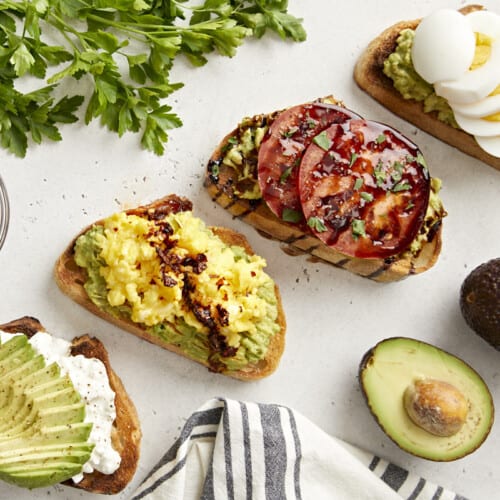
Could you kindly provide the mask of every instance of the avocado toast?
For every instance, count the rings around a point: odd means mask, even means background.
[[[355,66],[354,73],[354,78],[359,87],[395,114],[415,125],[426,132],[469,155],[474,157],[495,168],[500,170],[500,158],[493,156],[482,149],[471,135],[443,119],[445,114],[437,108],[433,109],[426,109],[428,100],[403,97],[402,93],[397,90],[393,80],[384,71],[384,66],[391,55],[396,53],[400,39],[400,35],[404,35],[408,30],[415,31],[422,19],[411,20],[399,22],[387,28],[374,39],[370,43],[360,56]],[[465,15],[483,9],[481,5],[468,5],[458,11]],[[404,78],[415,76],[415,70],[409,72]],[[428,86],[428,82],[423,82]]]
[[[20,470],[14,471],[12,466],[2,469],[2,478],[19,485],[31,488],[48,485],[47,480],[55,479],[51,484],[76,475],[80,476],[77,483],[72,479],[65,480],[64,484],[95,493],[108,494],[116,494],[125,488],[131,480],[136,470],[140,452],[141,430],[136,410],[120,379],[111,367],[107,352],[103,344],[97,338],[86,335],[72,339],[70,357],[76,357],[80,355],[94,361],[99,360],[105,368],[110,387],[114,394],[115,417],[111,427],[111,445],[120,458],[118,467],[111,473],[103,473],[98,470],[88,473],[82,471],[82,460],[87,459],[90,451],[88,443],[89,424],[81,420],[80,410],[80,396],[65,383],[54,363],[44,367],[40,356],[33,357],[32,350],[26,340],[46,330],[36,318],[26,316],[0,325],[0,331],[18,335],[12,340],[2,343],[1,348],[9,351],[15,348],[17,352],[16,359],[26,358],[26,363],[20,365],[16,370],[16,380],[10,387],[24,386],[23,392],[40,396],[34,399],[35,403],[43,406],[44,401],[55,392],[48,392],[47,388],[63,383],[64,387],[57,393],[57,398],[51,397],[49,401],[61,399],[61,406],[49,406],[44,412],[45,425],[41,424],[42,437],[37,437],[37,450],[32,450],[28,447],[14,451],[19,458],[25,455],[27,471],[23,470],[22,464],[16,467]],[[28,441],[37,435],[38,416],[34,424],[26,427],[26,422],[31,422],[30,417],[24,420],[25,432],[16,434],[17,437],[2,440],[1,450],[4,454],[15,443]],[[39,460],[40,453],[55,446],[61,447],[61,457],[54,456],[53,461],[57,463],[49,470],[47,459],[43,466],[29,460]],[[2,433],[7,437],[8,429],[3,425]],[[10,376],[5,365],[3,367],[4,376]],[[3,354],[2,362],[12,358]],[[37,370],[31,372],[30,366],[38,366]],[[23,414],[22,408],[18,408],[15,413]],[[19,369],[22,368],[24,376],[20,376]],[[74,451],[79,451],[80,460]],[[80,463],[70,463],[79,459]],[[52,374],[54,367],[57,373]]]
[[[193,217],[191,201],[171,194],[144,206],[116,214],[85,229],[72,241],[55,265],[55,278],[62,291],[75,301],[97,315],[139,337],[204,365],[212,371],[243,380],[257,379],[269,375],[277,368],[284,346],[286,324],[278,287],[262,269],[266,262],[254,254],[244,236],[226,228],[207,228],[200,219]],[[125,267],[125,277],[119,278]]]

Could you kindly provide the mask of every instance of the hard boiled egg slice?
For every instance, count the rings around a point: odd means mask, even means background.
[[[411,55],[414,68],[425,81],[432,83],[440,81],[457,79],[467,71],[472,63],[475,51],[475,36],[466,17],[457,11],[449,9],[440,9],[421,20],[415,31]]]
[[[500,81],[500,43],[496,42],[492,44],[490,57],[487,62],[478,68],[467,72],[460,78],[452,81],[435,83],[435,88],[436,94],[442,96],[451,103],[469,104],[482,99],[494,90]]]
[[[492,12],[484,10],[478,10],[470,13],[464,16],[470,25],[472,30],[477,33],[481,33],[495,39],[500,35],[500,16]]]
[[[500,112],[500,94],[497,95],[489,96],[483,99],[473,103],[469,104],[453,104],[453,110],[457,112],[466,117],[473,118],[479,118],[495,114]]]
[[[475,139],[479,146],[485,151],[491,155],[496,157],[500,157],[500,136],[485,137],[481,136],[476,136]]]
[[[448,100],[453,107],[454,103],[463,104],[469,104],[475,102],[484,98],[496,88],[500,81],[500,17],[494,13],[485,11],[480,11],[463,17],[469,24],[471,30],[491,38],[491,49],[488,60],[477,68],[468,70],[461,77],[447,81],[442,81],[435,83],[435,90],[437,94]]]
[[[482,136],[489,137],[493,136],[500,135],[500,121],[493,121],[487,120],[480,118],[472,118],[465,116],[458,112],[454,111],[454,115],[457,123],[460,127],[463,130],[474,136]]]

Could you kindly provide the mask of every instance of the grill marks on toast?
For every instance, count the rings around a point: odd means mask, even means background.
[[[312,235],[306,234],[278,219],[268,208],[262,199],[249,201],[238,197],[234,194],[232,177],[233,169],[222,164],[222,152],[231,137],[236,136],[237,131],[232,132],[222,142],[208,163],[205,185],[213,201],[217,203],[227,210],[236,218],[244,221],[253,226],[265,237],[282,242],[282,250],[291,255],[307,254],[314,260],[325,262],[375,281],[393,281],[419,272],[416,268],[414,262],[409,259],[398,259],[394,257],[386,259],[359,259],[347,257],[329,247]],[[213,165],[217,165],[218,171],[217,176],[212,174]],[[433,237],[440,238],[439,232]]]

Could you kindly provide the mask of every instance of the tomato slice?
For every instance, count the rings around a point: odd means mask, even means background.
[[[258,179],[263,198],[273,213],[283,220],[287,222],[305,226],[298,188],[298,175],[300,162],[303,154],[307,147],[318,133],[335,123],[342,123],[350,119],[360,117],[351,111],[337,105],[315,102],[295,106],[280,113],[270,127],[259,148],[258,161]]]
[[[318,238],[346,255],[363,258],[386,258],[406,250],[417,234],[424,220],[430,193],[430,179],[423,155],[415,144],[387,125],[371,121],[359,119],[333,125],[316,136],[303,155],[300,167],[299,186],[301,204],[307,224]]]

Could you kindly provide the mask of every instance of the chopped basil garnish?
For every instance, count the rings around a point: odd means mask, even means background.
[[[326,132],[327,131],[322,131],[322,132],[314,137],[313,142],[321,148],[326,151],[328,151],[331,145],[331,142]]]
[[[355,162],[358,157],[359,156],[355,153],[352,153],[350,159],[349,167],[351,167],[353,166]]]
[[[351,223],[353,237],[356,238],[360,237],[364,237],[366,236],[365,227],[365,223],[363,220],[359,219],[353,219]]]
[[[220,173],[220,169],[218,164],[217,163],[213,163],[211,166],[211,170],[210,171],[212,176],[214,177],[218,177],[219,173]]]
[[[363,185],[363,178],[357,178],[354,185],[354,190],[358,191]]]
[[[425,168],[427,168],[427,164],[425,159],[421,153],[419,152],[416,159],[417,163],[418,163]]]
[[[292,137],[298,130],[298,127],[296,126],[294,127],[292,127],[287,131],[282,134],[284,136],[282,137],[288,138]]]
[[[293,168],[291,165],[289,168],[288,166],[282,174],[281,174],[279,182],[282,184],[286,183],[287,180],[290,176]]]
[[[369,202],[373,201],[374,198],[372,194],[368,192],[362,191],[360,194],[361,198],[367,202]]]
[[[411,189],[411,185],[406,181],[402,181],[393,186],[392,190],[393,192],[397,192],[409,190]]]
[[[393,170],[391,174],[391,178],[392,178],[394,182],[399,182],[402,178],[404,168],[402,164],[400,162],[396,161],[393,165]]]
[[[380,187],[385,183],[386,179],[386,173],[384,170],[383,165],[381,161],[379,161],[375,167],[374,170],[374,176],[376,183],[377,186]]]
[[[282,214],[282,220],[286,222],[296,223],[301,221],[303,217],[302,213],[300,211],[292,209],[286,208],[284,208]]]
[[[307,225],[318,232],[323,232],[327,230],[327,229],[322,220],[317,217],[310,217],[307,222]]]

